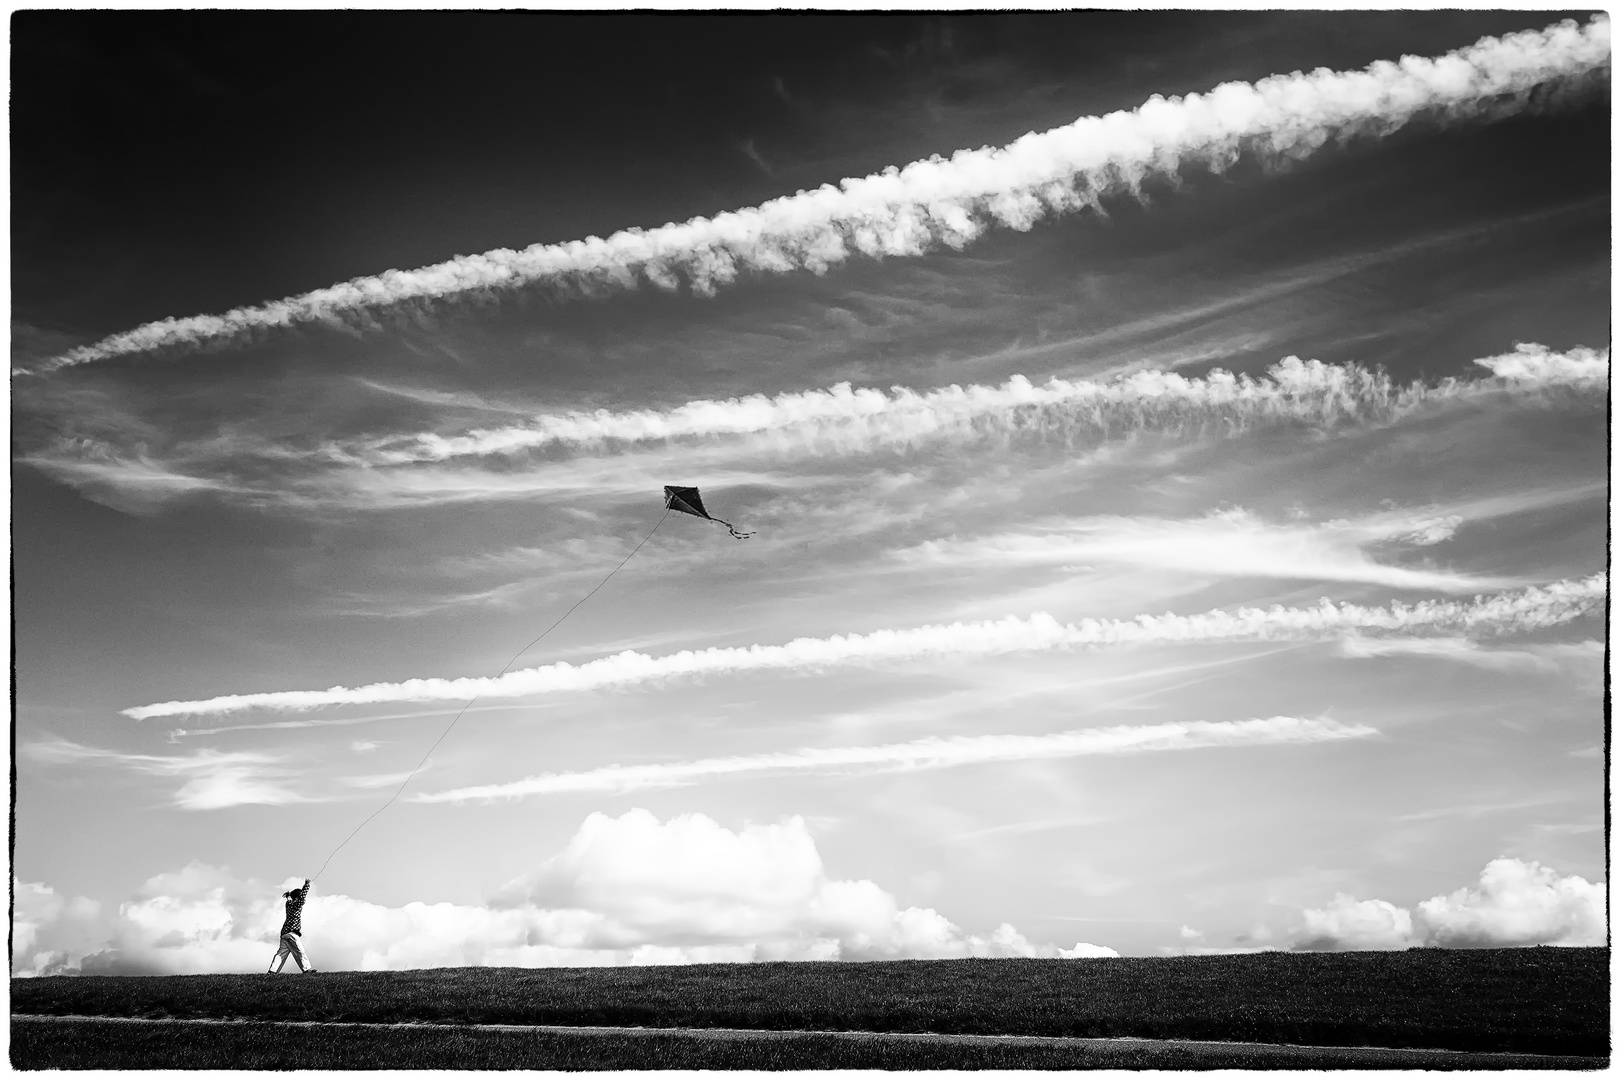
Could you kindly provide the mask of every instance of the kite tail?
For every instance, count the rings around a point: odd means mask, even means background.
[[[714,518],[711,515],[711,519],[726,526],[734,538],[739,539],[746,539],[754,535],[754,532],[738,532],[732,524],[722,519]]]

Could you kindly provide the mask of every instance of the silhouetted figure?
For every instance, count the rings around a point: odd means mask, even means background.
[[[286,905],[286,914],[280,933],[280,945],[267,973],[277,973],[284,967],[287,956],[291,955],[302,973],[314,973],[314,968],[307,963],[307,955],[301,944],[301,913],[311,887],[310,880],[306,879],[302,888],[283,892]]]

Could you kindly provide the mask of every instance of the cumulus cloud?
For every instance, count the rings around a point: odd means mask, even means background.
[[[17,881],[17,913],[14,925],[13,974],[19,976],[62,974],[182,974],[261,970],[267,966],[282,914],[277,889],[238,880],[225,871],[194,862],[181,870],[152,877],[112,914],[95,901],[80,896],[68,901],[43,884]]]
[[[1360,901],[1341,893],[1325,908],[1304,910],[1304,929],[1296,936],[1294,948],[1307,950],[1402,949],[1417,946],[1498,948],[1538,945],[1599,946],[1606,944],[1606,886],[1577,876],[1563,876],[1537,862],[1504,857],[1493,860],[1482,870],[1478,884],[1420,902],[1415,913],[1382,900]]]
[[[303,916],[309,950],[319,968],[375,970],[457,965],[529,967],[748,961],[1029,956],[1081,958],[1118,955],[1112,949],[1081,942],[1068,949],[1031,942],[1006,922],[984,935],[969,933],[931,908],[901,907],[893,896],[871,881],[830,878],[803,817],[730,830],[699,813],[662,821],[640,808],[615,818],[592,813],[562,851],[481,905],[411,903],[393,908],[342,895],[312,894]],[[153,878],[102,927],[100,941],[63,952],[57,969],[113,973],[188,973],[261,970],[270,962],[281,913],[278,889],[195,863],[181,872]],[[54,925],[46,912],[38,916],[35,937]]]
[[[1102,727],[1041,735],[1005,735],[930,737],[900,744],[802,749],[786,752],[634,766],[615,765],[581,772],[547,774],[508,783],[479,786],[414,796],[419,802],[459,802],[568,792],[613,791],[681,784],[709,778],[762,773],[909,771],[1008,761],[1179,750],[1205,747],[1309,743],[1366,737],[1378,734],[1372,727],[1276,716],[1242,721],[1195,721],[1154,725]]]
[[[1374,583],[1397,588],[1462,592],[1511,587],[1522,582],[1427,567],[1406,567],[1377,560],[1370,549],[1393,542],[1429,547],[1449,539],[1462,518],[1383,514],[1354,521],[1270,522],[1241,508],[1230,508],[1193,519],[1162,519],[1131,517],[1098,517],[1062,522],[1037,532],[1006,533],[969,540],[930,541],[898,554],[903,560],[934,565],[971,566],[1122,564],[1224,577],[1257,577]]]
[[[1358,950],[1405,949],[1416,943],[1411,913],[1384,900],[1359,901],[1341,892],[1325,908],[1304,910],[1305,928],[1295,947],[1304,950]]]
[[[205,748],[186,755],[159,755],[128,753],[92,747],[53,736],[23,746],[23,755],[42,764],[94,764],[120,767],[152,775],[184,778],[174,797],[174,805],[186,810],[208,810],[247,804],[280,804],[309,801],[284,785],[294,772],[280,765],[280,756],[252,751],[223,752]]]
[[[1391,133],[1420,116],[1445,123],[1505,115],[1532,106],[1532,90],[1549,82],[1566,95],[1601,82],[1609,68],[1609,20],[1598,14],[1583,26],[1569,19],[1540,30],[1488,38],[1438,57],[1378,61],[1361,71],[1300,73],[1222,84],[1206,94],[1152,98],[1133,111],[1084,118],[1044,133],[1029,133],[1006,147],[966,150],[772,200],[758,207],[572,242],[489,251],[414,270],[389,272],[226,313],[165,319],[62,353],[33,369],[42,371],[166,347],[183,346],[314,321],[341,321],[346,315],[399,303],[545,283],[561,295],[595,295],[650,284],[707,294],[747,273],[823,272],[857,254],[872,257],[915,256],[942,246],[961,249],[993,225],[1027,231],[1043,218],[1099,206],[1101,198],[1117,192],[1139,192],[1144,181],[1196,165],[1222,171],[1246,152],[1276,165],[1308,156],[1330,142]]]
[[[1606,942],[1606,886],[1602,883],[1590,883],[1578,876],[1560,877],[1551,867],[1510,858],[1498,858],[1485,866],[1478,885],[1420,902],[1416,918],[1429,942],[1446,947],[1491,947],[1533,945],[1603,946]]]
[[[1487,368],[1500,379],[1516,384],[1534,386],[1564,385],[1571,386],[1606,387],[1610,378],[1609,351],[1577,347],[1566,353],[1559,353],[1537,343],[1519,343],[1513,353],[1479,359],[1475,363]]]
[[[322,706],[511,697],[623,687],[660,680],[760,671],[808,672],[846,665],[892,663],[925,659],[979,657],[1068,648],[1337,638],[1356,630],[1395,634],[1413,632],[1512,633],[1553,627],[1600,610],[1607,597],[1607,574],[1599,573],[1583,579],[1562,581],[1466,602],[1449,600],[1369,606],[1323,600],[1313,607],[1219,609],[1196,615],[1140,615],[1130,620],[1086,619],[1067,625],[1047,614],[818,638],[799,638],[784,644],[685,650],[657,658],[632,650],[578,665],[562,662],[517,671],[493,678],[431,678],[327,689],[227,695],[201,700],[164,702],[122,710],[137,721],[155,717],[230,713],[250,709],[303,710]]]
[[[12,913],[11,972],[15,977],[58,974],[77,968],[79,959],[97,947],[100,940],[100,903],[85,897],[64,897],[48,886],[13,878],[14,905]]]

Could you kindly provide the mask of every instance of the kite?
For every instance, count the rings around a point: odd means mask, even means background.
[[[745,539],[753,535],[753,532],[739,533],[731,523],[712,516],[704,508],[698,489],[694,487],[678,487],[665,485],[664,490],[666,506],[669,510],[676,510],[725,525],[735,539]]]

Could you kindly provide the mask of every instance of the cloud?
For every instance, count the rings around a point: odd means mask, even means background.
[[[1354,521],[1270,523],[1239,507],[1192,519],[1099,517],[1062,522],[1036,533],[1006,533],[964,541],[930,541],[898,555],[907,561],[950,566],[1066,565],[1095,562],[1130,565],[1231,578],[1256,577],[1372,583],[1398,588],[1462,592],[1511,587],[1521,582],[1430,568],[1410,568],[1376,561],[1367,549],[1396,541],[1423,547],[1446,541],[1462,518],[1385,514]]]
[[[1527,645],[1515,648],[1487,648],[1469,639],[1457,637],[1409,638],[1370,638],[1351,634],[1340,641],[1341,654],[1349,658],[1416,657],[1446,660],[1494,671],[1513,672],[1561,673],[1576,665],[1589,666],[1594,662],[1601,663],[1605,650],[1604,643],[1594,640],[1566,643]]]
[[[186,810],[209,810],[247,804],[281,804],[309,801],[306,797],[286,788],[282,782],[294,772],[279,766],[279,756],[250,751],[230,752],[202,749],[187,755],[173,756],[125,753],[86,746],[56,736],[23,746],[22,754],[43,764],[68,765],[85,763],[119,766],[152,775],[185,778],[173,797],[174,805]]]
[[[85,974],[176,974],[263,970],[270,960],[265,944],[275,941],[284,912],[276,890],[257,890],[254,882],[238,882],[225,871],[194,862],[180,871],[158,875],[148,880],[135,898],[121,904],[105,948],[85,958],[80,967]]]
[[[1320,426],[1390,419],[1428,402],[1508,389],[1523,390],[1565,385],[1598,390],[1607,384],[1607,350],[1575,349],[1562,355],[1533,344],[1519,346],[1519,355],[1534,359],[1536,375],[1527,377],[1501,357],[1475,361],[1487,366],[1503,361],[1499,380],[1447,380],[1434,386],[1397,384],[1385,374],[1353,364],[1335,365],[1288,355],[1258,378],[1216,369],[1196,379],[1158,370],[1133,372],[1107,381],[1050,379],[1038,386],[1019,374],[998,385],[954,385],[922,391],[897,386],[886,391],[840,383],[826,389],[688,402],[671,409],[540,414],[522,425],[473,429],[457,436],[426,433],[387,436],[352,445],[330,442],[314,453],[334,462],[372,467],[389,467],[493,455],[512,455],[552,446],[600,448],[649,442],[751,436],[743,451],[845,455],[942,439],[971,442],[1034,438],[1068,442],[1083,436],[1109,437],[1138,430],[1218,429],[1231,433],[1259,424],[1298,423]]]
[[[1451,540],[1455,535],[1457,528],[1464,523],[1464,518],[1459,515],[1448,515],[1443,517],[1420,520],[1411,522],[1401,530],[1377,537],[1379,539],[1397,538],[1416,546],[1431,546]]]
[[[1542,944],[1602,946],[1606,943],[1606,886],[1602,883],[1593,884],[1578,876],[1559,877],[1554,870],[1537,863],[1499,857],[1483,868],[1478,887],[1466,888],[1419,903],[1417,918],[1429,943],[1449,947],[1498,947]]]
[[[1511,383],[1538,387],[1552,385],[1606,387],[1610,378],[1609,351],[1577,347],[1566,353],[1558,353],[1536,343],[1519,343],[1513,353],[1474,360],[1476,364],[1486,367],[1496,376]]]
[[[251,709],[304,710],[323,706],[521,696],[622,687],[660,680],[759,671],[809,672],[845,665],[891,663],[934,658],[982,657],[1066,648],[1338,638],[1348,631],[1504,633],[1543,629],[1593,613],[1607,600],[1607,575],[1601,573],[1467,602],[1433,601],[1377,607],[1323,600],[1310,608],[1241,608],[1234,612],[1215,610],[1197,615],[1140,615],[1131,620],[1086,619],[1067,625],[1046,614],[819,638],[798,638],[786,644],[685,650],[657,658],[631,650],[578,665],[562,662],[512,672],[495,678],[431,678],[327,689],[227,695],[201,700],[163,702],[121,710],[136,720],[168,716],[221,714]]]
[[[330,717],[251,723],[242,723],[212,728],[172,729],[168,734],[168,741],[173,744],[183,738],[211,736],[224,733],[254,730],[294,730],[310,728],[351,726],[392,720],[451,715],[459,711],[469,714],[482,712],[507,711],[532,708],[528,705],[500,704],[499,705],[473,706],[461,711],[453,706],[444,708],[356,717]]]
[[[904,907],[873,881],[830,878],[803,817],[731,830],[698,813],[662,821],[638,808],[615,818],[592,813],[562,851],[481,905],[411,903],[393,908],[342,895],[312,894],[303,916],[308,947],[317,968],[377,970],[447,966],[538,966],[1005,956],[1080,957],[1117,956],[1113,949],[1081,942],[1070,949],[1030,942],[1008,923],[983,936],[967,932],[931,908]],[[103,973],[189,973],[262,970],[269,962],[281,916],[278,889],[195,863],[178,873],[154,877],[101,928],[100,940],[62,951],[58,968]],[[55,933],[55,919],[41,907],[32,933]]]
[[[338,468],[293,477],[279,484],[272,498],[257,500],[307,510],[328,508],[377,509],[504,500],[533,502],[538,495],[567,495],[570,501],[640,498],[659,491],[672,472],[701,473],[707,489],[752,486],[784,491],[815,486],[819,481],[781,469],[737,467],[727,449],[708,448],[680,453],[664,450],[599,458],[583,458],[499,468],[425,466],[405,469]]]
[[[44,884],[24,882],[13,878],[14,901],[12,917],[11,972],[14,976],[56,975],[77,966],[76,960],[98,946],[100,904],[86,897],[65,898]]]
[[[1295,947],[1302,950],[1317,951],[1403,949],[1417,943],[1411,913],[1382,900],[1356,901],[1353,897],[1341,893],[1325,908],[1304,910],[1305,928]]]
[[[50,446],[19,457],[58,481],[88,492],[100,502],[129,513],[149,513],[175,499],[204,492],[249,498],[260,497],[265,493],[244,488],[227,481],[180,471],[174,464],[155,459],[145,446],[126,452],[95,438],[57,438]]]
[[[432,765],[425,764],[415,771],[402,771],[393,773],[344,777],[338,782],[350,787],[364,789],[392,788],[403,785],[408,779],[432,768]]]
[[[1401,949],[1418,946],[1501,948],[1538,945],[1599,946],[1606,944],[1606,886],[1575,876],[1563,876],[1537,862],[1504,857],[1491,861],[1481,872],[1479,884],[1420,902],[1415,913],[1382,900],[1359,901],[1340,893],[1328,907],[1304,911],[1304,928],[1295,939],[1296,950]]]
[[[1026,230],[1045,217],[1097,207],[1106,195],[1139,191],[1148,177],[1173,177],[1185,166],[1225,170],[1247,152],[1275,165],[1306,157],[1330,142],[1392,133],[1419,116],[1435,123],[1505,116],[1533,106],[1531,91],[1546,82],[1568,95],[1598,83],[1609,67],[1609,20],[1600,14],[1582,26],[1571,20],[1480,42],[1438,57],[1378,61],[1361,71],[1296,73],[1221,85],[1205,94],[1152,98],[1132,112],[1119,111],[1021,138],[1005,147],[964,150],[769,201],[761,206],[583,241],[495,250],[409,271],[395,270],[223,314],[164,319],[58,355],[33,369],[39,372],[152,349],[185,346],[314,321],[341,321],[347,315],[398,303],[546,284],[560,295],[597,295],[651,285],[709,295],[746,273],[824,272],[856,254],[872,257],[916,256],[943,246],[960,249],[994,226]]]
[[[1120,954],[1110,947],[1093,945],[1086,943],[1078,943],[1071,949],[1058,949],[1058,955],[1063,958],[1117,958]],[[998,936],[1012,929],[1009,924],[1004,924],[997,932]]]
[[[178,974],[261,970],[267,965],[282,913],[275,890],[254,882],[239,882],[227,872],[193,862],[182,870],[153,877],[114,913],[105,913],[101,904],[86,897],[65,898],[47,885],[14,879],[13,976],[72,974]]]
[[[1376,735],[1374,728],[1276,715],[1268,719],[1208,722],[1204,721],[1083,729],[1044,735],[1005,735],[930,737],[900,744],[802,749],[785,752],[634,766],[614,765],[582,772],[546,774],[513,782],[416,795],[413,802],[459,802],[567,792],[620,791],[681,784],[717,777],[790,772],[840,772],[915,771],[995,762],[1180,750],[1207,747],[1323,742]]]
[[[1399,385],[1381,372],[1287,356],[1259,378],[1216,370],[1195,379],[1164,371],[1139,371],[1103,381],[1051,378],[1039,386],[1018,375],[1001,384],[879,390],[840,383],[830,388],[684,403],[668,409],[542,413],[519,425],[369,436],[294,448],[282,437],[241,430],[175,443],[160,425],[105,420],[118,407],[99,396],[67,395],[49,404],[59,423],[76,431],[91,422],[97,436],[55,437],[17,457],[115,509],[147,513],[179,498],[207,494],[262,508],[318,509],[335,506],[366,509],[529,498],[550,492],[609,499],[658,489],[671,471],[703,474],[711,486],[765,486],[782,492],[816,487],[793,463],[934,446],[956,448],[1094,445],[1147,430],[1177,436],[1237,435],[1260,426],[1301,425],[1320,431],[1347,424],[1391,423],[1424,408],[1503,395],[1535,401],[1557,389],[1606,401],[1608,352],[1578,348],[1558,354],[1537,345],[1518,347],[1539,366],[1533,378],[1509,366],[1516,376]],[[1446,536],[1443,520],[1413,538]]]

